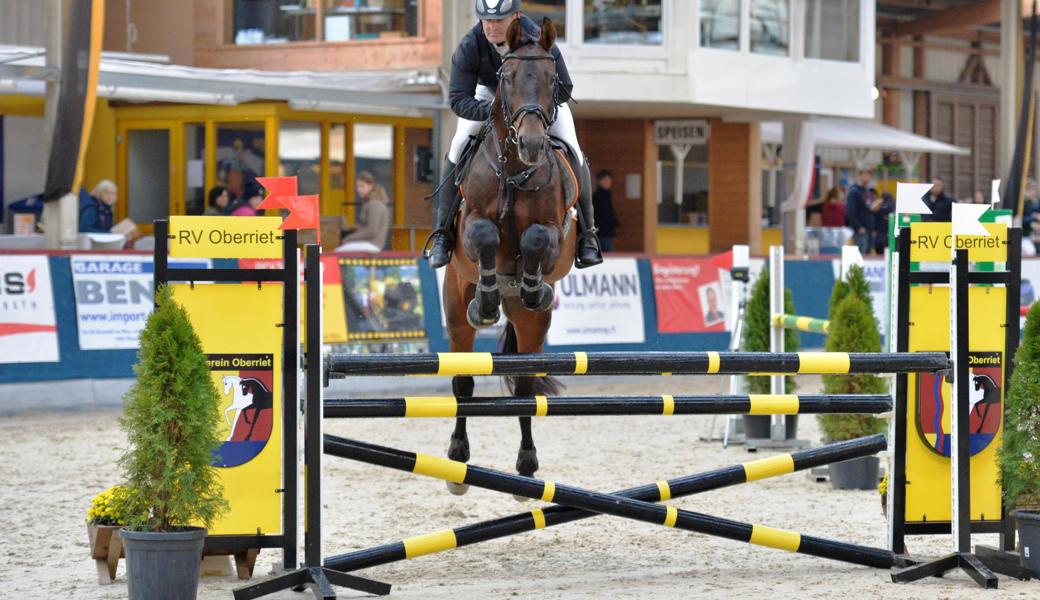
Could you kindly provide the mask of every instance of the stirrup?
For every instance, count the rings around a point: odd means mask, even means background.
[[[602,249],[595,228],[580,233],[576,243],[574,262],[576,268],[583,269],[603,263]],[[595,252],[595,256],[587,259],[582,258],[580,250],[584,243],[590,243]]]

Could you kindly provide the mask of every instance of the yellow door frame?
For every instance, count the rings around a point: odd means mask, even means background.
[[[168,215],[183,214],[185,209],[184,190],[184,172],[182,166],[184,162],[183,133],[183,123],[175,120],[163,119],[141,120],[122,120],[117,122],[117,182],[119,201],[116,206],[115,217],[117,222],[127,218],[129,211],[128,184],[129,180],[128,165],[129,133],[136,130],[165,130],[168,135],[168,161],[167,168],[169,183],[167,202]],[[153,223],[137,223],[138,227],[144,234],[151,234]]]

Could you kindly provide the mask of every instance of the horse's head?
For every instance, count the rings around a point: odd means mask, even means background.
[[[222,378],[223,388],[223,394],[226,396],[232,392],[232,387],[238,378],[233,376],[225,376]]]
[[[556,102],[558,83],[555,58],[550,52],[556,41],[556,30],[551,20],[546,17],[542,23],[540,38],[536,41],[525,39],[520,20],[514,20],[506,34],[510,51],[504,58],[499,74],[499,99],[507,132],[508,143],[516,143],[519,159],[528,166],[536,165],[543,161],[549,148],[548,130],[555,120],[557,109]]]

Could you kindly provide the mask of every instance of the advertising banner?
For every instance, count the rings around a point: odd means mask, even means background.
[[[729,305],[724,294],[725,280],[729,278],[728,272],[715,266],[709,258],[652,258],[651,263],[659,333],[690,333],[723,332],[727,330],[727,312]]]
[[[371,258],[341,258],[339,262],[346,319],[347,341],[354,343],[395,341],[426,338],[424,315],[418,265],[415,259]]]
[[[547,336],[548,343],[552,345],[582,345],[644,343],[645,339],[642,301],[637,259],[633,258],[606,259],[600,266],[584,270],[574,270],[556,284],[552,323]]]
[[[209,528],[209,535],[234,535],[277,534],[281,532],[282,445],[282,329],[278,326],[282,320],[282,285],[200,285],[174,284],[174,297],[187,311],[206,353],[213,381],[222,399],[220,411],[223,422],[222,443],[214,459],[231,510]]]
[[[74,255],[70,259],[76,306],[79,346],[81,350],[133,349],[138,347],[138,337],[153,307],[153,284],[154,264],[152,256],[117,254],[113,255]],[[169,261],[172,268],[210,268],[210,260],[174,260]]]
[[[48,257],[41,255],[0,255],[0,363],[58,362],[59,358],[57,329]]]

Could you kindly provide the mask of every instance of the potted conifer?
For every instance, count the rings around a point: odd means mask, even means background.
[[[860,266],[851,267],[846,281],[839,281],[832,292],[830,322],[826,346],[827,352],[880,352],[880,330],[873,313],[868,283]],[[822,414],[817,417],[827,441],[838,442],[881,433],[885,430],[885,421],[872,415],[854,414]],[[874,489],[878,484],[880,461],[877,456],[868,456],[829,465],[830,482],[834,489]],[[823,375],[823,381],[825,394],[885,394],[888,390],[888,383],[879,376],[871,374]]]
[[[184,309],[173,301],[171,290],[164,285],[156,291],[156,305],[141,333],[135,383],[125,397],[124,415],[119,421],[128,438],[129,446],[119,461],[124,470],[128,506],[125,528],[120,533],[126,550],[128,587],[130,600],[150,600],[195,598],[206,529],[192,524],[208,525],[228,508],[213,464],[213,452],[219,448],[219,394],[214,386],[200,342]]]
[[[1003,444],[999,451],[1000,476],[1006,506],[1013,510],[1020,542],[1019,550],[1022,562],[1040,579],[1040,303],[1035,303],[1028,313],[1022,342],[1015,356],[1014,367],[1006,401]]]
[[[770,289],[768,269],[763,269],[752,289],[752,293],[745,309],[745,319],[744,336],[741,347],[745,352],[770,352],[770,330],[771,326],[769,297]],[[770,439],[771,416],[743,415],[745,437],[749,439]],[[747,376],[749,394],[771,394],[769,376]],[[792,330],[784,330],[784,347],[786,352],[796,352],[800,346],[799,332]],[[797,415],[787,415],[786,420],[786,438],[795,439],[797,435]],[[784,311],[788,314],[796,314],[791,290],[785,288]],[[796,384],[791,376],[785,379],[785,393],[793,393]]]

